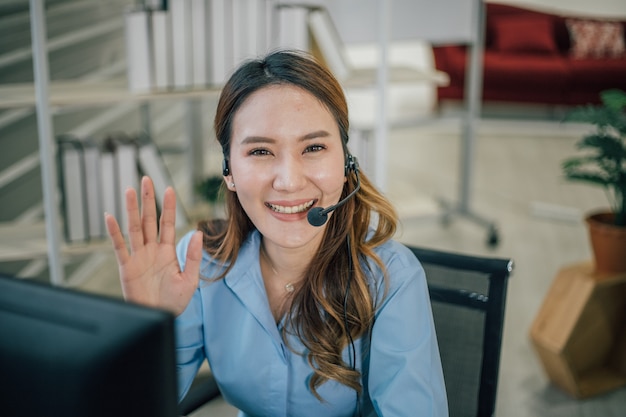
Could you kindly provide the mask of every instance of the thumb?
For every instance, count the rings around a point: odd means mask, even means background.
[[[202,257],[202,248],[203,236],[201,231],[196,231],[191,238],[188,247],[186,257],[185,268],[183,272],[187,280],[190,280],[197,285],[199,278],[199,274]]]

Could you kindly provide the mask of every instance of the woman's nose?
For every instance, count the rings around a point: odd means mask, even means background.
[[[296,191],[302,188],[306,182],[306,173],[302,161],[290,156],[286,156],[281,158],[276,165],[276,171],[273,185],[274,189],[284,191]]]

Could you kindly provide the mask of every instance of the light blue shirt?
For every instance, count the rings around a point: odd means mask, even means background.
[[[352,417],[358,400],[355,391],[331,379],[317,388],[324,401],[320,402],[310,391],[308,382],[313,373],[303,353],[304,347],[297,338],[290,336],[288,348],[280,335],[282,323],[277,326],[269,307],[259,263],[260,234],[255,230],[242,245],[235,265],[224,279],[210,282],[202,279],[187,308],[176,320],[177,348],[177,365],[180,399],[186,394],[202,362],[206,358],[222,394],[227,401],[240,410],[239,417]],[[389,286],[385,297],[382,273],[374,266],[370,284],[377,308],[371,335],[355,340],[356,366],[363,374],[363,392],[360,398],[362,415],[386,417],[448,416],[445,388],[424,270],[411,252],[399,242],[390,241],[375,249],[388,270]],[[206,277],[217,276],[222,267],[204,251],[200,274]],[[183,269],[191,232],[178,243],[178,259]],[[344,350],[344,359],[350,364],[351,350],[349,346]]]

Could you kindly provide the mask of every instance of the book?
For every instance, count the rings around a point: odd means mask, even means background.
[[[233,0],[232,4],[233,26],[233,55],[234,63],[237,64],[256,55],[256,37],[260,35],[258,31],[256,18],[257,14],[257,0]]]
[[[274,5],[272,2],[264,0],[257,0],[257,18],[258,26],[256,34],[250,34],[251,37],[256,37],[256,55],[263,55],[273,48],[274,23]]]
[[[310,50],[310,44],[307,20],[309,12],[309,7],[302,5],[292,5],[282,4],[278,6],[278,32],[277,47],[282,48],[290,48],[308,51]]]
[[[231,0],[210,0],[210,60],[211,64],[210,71],[210,83],[217,86],[225,84],[228,76],[234,65],[233,50],[233,35],[232,4]]]
[[[271,6],[267,0],[233,0],[232,4],[233,22],[233,51],[235,66],[247,59],[254,58],[270,49],[271,39],[271,26],[269,22],[271,21]]]
[[[173,85],[175,89],[185,89],[190,87],[193,83],[192,45],[191,18],[191,0],[169,0],[169,10],[171,18],[172,43],[173,57]]]
[[[164,10],[154,10],[151,15],[152,21],[152,41],[151,39],[153,61],[154,83],[154,89],[162,91],[168,89],[173,85],[172,50],[171,40],[172,42],[171,23],[169,13]]]
[[[137,144],[128,137],[123,136],[115,139],[115,161],[116,183],[116,192],[119,202],[118,206],[120,210],[118,220],[121,228],[124,234],[128,229],[128,219],[125,195],[127,189],[132,188],[137,191],[139,187],[139,177],[137,163]]]
[[[97,144],[93,140],[85,139],[83,143],[84,177],[86,205],[87,213],[88,235],[90,239],[99,239],[105,236],[105,230],[103,214],[102,185],[100,159],[100,150]]]
[[[149,11],[140,9],[128,11],[125,15],[125,36],[127,59],[127,70],[128,86],[130,91],[136,93],[145,93],[150,91],[153,86],[151,40],[151,20]]]
[[[148,137],[140,137],[138,151],[138,162],[140,174],[149,176],[154,184],[155,196],[159,212],[162,207],[163,198],[166,188],[170,185],[173,189],[173,182],[170,174],[155,143]],[[184,206],[177,194],[176,201],[176,216],[175,220],[176,228],[179,229],[187,227],[189,222]]]
[[[85,180],[85,162],[83,158],[83,145],[79,139],[66,135],[57,138],[58,152],[58,161],[60,178],[62,211],[64,223],[64,234],[66,241],[71,243],[78,242],[84,242],[89,239],[89,235],[87,217],[87,204]]]
[[[102,216],[105,212],[110,214],[119,220],[121,213],[121,207],[117,190],[117,179],[115,164],[115,142],[112,137],[107,137],[104,141],[100,153],[101,192],[102,205],[103,211]],[[125,233],[124,229],[121,233]]]
[[[204,87],[210,84],[210,80],[209,44],[210,42],[209,23],[210,19],[209,10],[209,0],[190,0],[191,16],[192,74],[192,86]]]

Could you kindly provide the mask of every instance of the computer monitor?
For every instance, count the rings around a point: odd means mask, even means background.
[[[127,416],[173,417],[178,416],[173,315],[167,312],[131,304],[118,299],[101,296],[0,275],[0,416],[122,417]]]

